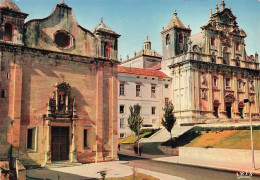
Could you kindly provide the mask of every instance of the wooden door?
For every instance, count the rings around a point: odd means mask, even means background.
[[[51,156],[51,160],[54,161],[68,160],[69,158],[69,127],[52,127],[52,139]]]

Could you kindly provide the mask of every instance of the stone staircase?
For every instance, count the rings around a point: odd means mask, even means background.
[[[162,129],[148,138],[143,138],[139,141],[142,143],[151,143],[160,142],[164,142],[168,141],[171,137],[169,132],[164,128],[162,128]],[[172,130],[172,136],[174,137],[178,137],[194,127],[195,126],[174,126]]]

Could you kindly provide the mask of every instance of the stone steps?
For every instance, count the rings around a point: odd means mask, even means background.
[[[143,143],[152,142],[164,142],[168,141],[171,137],[169,132],[164,128],[162,129],[150,137],[148,138],[143,138],[139,141]],[[194,127],[195,126],[174,126],[172,130],[172,137],[178,137]]]

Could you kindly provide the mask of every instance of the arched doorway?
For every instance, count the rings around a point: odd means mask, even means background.
[[[225,106],[226,114],[227,118],[232,118],[232,103],[233,103],[235,98],[234,98],[233,94],[227,94],[225,97]]]
[[[219,100],[215,100],[213,103],[214,111],[214,116],[217,118],[219,118],[219,107],[220,103]]]
[[[238,106],[239,114],[240,118],[243,119],[244,117],[243,118],[243,113],[244,103],[242,102],[240,102]]]
[[[7,23],[6,23],[4,27],[5,28],[4,35],[4,41],[12,41],[13,33],[13,28],[11,24]]]

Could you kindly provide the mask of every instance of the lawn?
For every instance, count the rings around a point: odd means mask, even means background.
[[[132,175],[126,177],[114,178],[104,178],[107,180],[158,180],[160,179],[151,176],[140,173],[137,173],[136,172],[135,177]]]
[[[123,139],[118,143],[123,144],[133,143],[137,141],[138,137],[137,134],[134,139],[134,134],[131,135]],[[153,132],[145,132],[139,135],[139,139],[140,139],[151,134]]]
[[[250,130],[227,130],[220,132],[216,132],[208,131],[210,132],[202,131],[201,130],[201,135],[195,138],[185,145],[185,147],[203,147],[222,148],[243,149],[249,149],[251,148],[250,139]],[[260,130],[253,130],[254,148],[256,150],[260,150]]]

